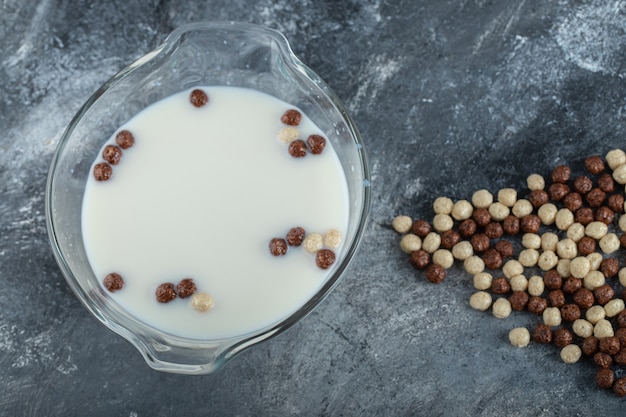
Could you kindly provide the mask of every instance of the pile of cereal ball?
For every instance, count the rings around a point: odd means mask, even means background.
[[[584,160],[585,172],[575,176],[569,166],[560,165],[553,169],[549,178],[535,173],[527,177],[527,188],[522,195],[514,188],[499,189],[495,194],[486,189],[477,190],[468,201],[439,197],[433,203],[434,216],[431,221],[402,215],[395,217],[392,222],[393,229],[401,234],[400,247],[409,257],[410,265],[423,272],[428,281],[438,284],[445,279],[449,268],[462,264],[465,271],[473,277],[474,292],[468,300],[472,308],[482,311],[491,311],[496,318],[505,319],[514,311],[527,311],[539,317],[539,323],[530,331],[524,327],[511,329],[508,340],[516,347],[527,346],[530,342],[552,344],[560,349],[560,357],[566,363],[577,363],[583,356],[592,359],[599,367],[595,379],[599,387],[613,390],[617,396],[626,396],[626,377],[618,378],[626,364],[626,314],[625,305],[626,271],[616,256],[620,248],[626,247],[626,217],[624,208],[626,176],[626,152],[616,149],[607,153],[605,157],[591,156]]]

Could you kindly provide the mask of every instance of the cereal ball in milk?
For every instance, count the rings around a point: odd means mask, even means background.
[[[339,247],[341,243],[342,239],[341,232],[335,229],[330,229],[324,236],[323,238],[323,242],[326,247],[333,249],[335,249]]]
[[[311,253],[315,253],[320,250],[323,246],[323,238],[320,234],[314,233],[310,233],[303,239],[302,245],[307,252]]]
[[[198,311],[205,312],[211,310],[215,304],[214,300],[212,296],[204,292],[196,292],[191,298],[191,307]]]

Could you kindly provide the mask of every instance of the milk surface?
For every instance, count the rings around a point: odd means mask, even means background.
[[[232,87],[204,87],[210,101],[204,107],[196,108],[189,103],[190,90],[176,94],[148,107],[122,126],[134,134],[136,144],[123,152],[121,162],[113,167],[113,176],[109,181],[97,182],[90,171],[82,208],[82,233],[90,265],[100,281],[109,273],[117,272],[125,279],[125,288],[110,295],[123,308],[140,320],[167,333],[195,339],[213,339],[241,335],[276,323],[293,313],[320,288],[339,262],[343,247],[336,249],[338,261],[326,272],[315,265],[315,254],[308,253],[301,247],[291,247],[285,256],[273,257],[267,246],[273,237],[284,237],[291,227],[300,226],[308,233],[325,233],[330,229],[347,231],[348,197],[345,175],[330,142],[322,154],[296,158],[290,156],[286,144],[277,139],[283,126],[280,119],[284,111],[294,107],[276,98],[254,90]],[[156,287],[165,282],[177,283],[184,278],[193,278],[198,290],[212,295],[216,306],[207,313],[194,310],[188,297],[165,304],[156,302]],[[306,139],[312,133],[328,136],[303,114],[299,138]],[[114,144],[114,136],[105,144]]]

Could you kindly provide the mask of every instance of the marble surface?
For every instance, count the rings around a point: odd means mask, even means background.
[[[395,215],[428,216],[434,197],[468,198],[478,188],[522,187],[527,174],[547,171],[558,163],[578,163],[583,156],[623,146],[626,127],[626,1],[602,1],[371,0],[361,1],[268,0],[252,1],[61,1],[5,0],[0,3],[0,361],[0,414],[10,416],[125,416],[212,415],[231,416],[476,415],[484,416],[623,415],[624,400],[594,386],[595,367],[588,359],[574,365],[563,364],[555,347],[533,344],[521,350],[508,344],[507,331],[516,326],[532,327],[539,319],[520,312],[503,321],[469,307],[472,282],[457,266],[440,286],[430,284],[410,267],[389,224]],[[367,144],[373,175],[373,209],[363,247],[343,282],[310,316],[283,334],[241,354],[216,375],[190,377],[152,371],[130,344],[104,327],[83,308],[66,283],[53,258],[45,229],[44,190],[50,158],[64,129],[84,101],[109,77],[159,44],[173,28],[197,20],[236,20],[263,24],[284,32],[298,56],[326,80],[348,107]]]

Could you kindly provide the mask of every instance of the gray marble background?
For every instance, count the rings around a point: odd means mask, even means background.
[[[471,280],[457,268],[442,285],[429,284],[409,266],[389,223],[396,214],[427,216],[434,197],[468,198],[478,188],[522,187],[528,173],[545,172],[558,163],[579,163],[582,157],[622,146],[626,127],[626,1],[595,1],[379,0],[141,1],[3,0],[0,4],[0,352],[0,414],[10,416],[296,416],[415,415],[482,416],[625,415],[625,401],[594,386],[595,366],[588,361],[565,366],[555,347],[534,345],[519,350],[508,343],[507,332],[515,326],[533,326],[539,319],[520,312],[503,321],[470,308]],[[240,355],[217,375],[189,377],[151,371],[131,345],[105,328],[80,305],[57,268],[48,243],[44,215],[44,189],[50,158],[65,127],[84,101],[109,77],[159,44],[173,28],[197,20],[236,20],[263,24],[284,32],[299,57],[328,82],[352,113],[369,151],[373,175],[373,209],[364,244],[351,270],[339,286],[309,317],[283,334]]]

